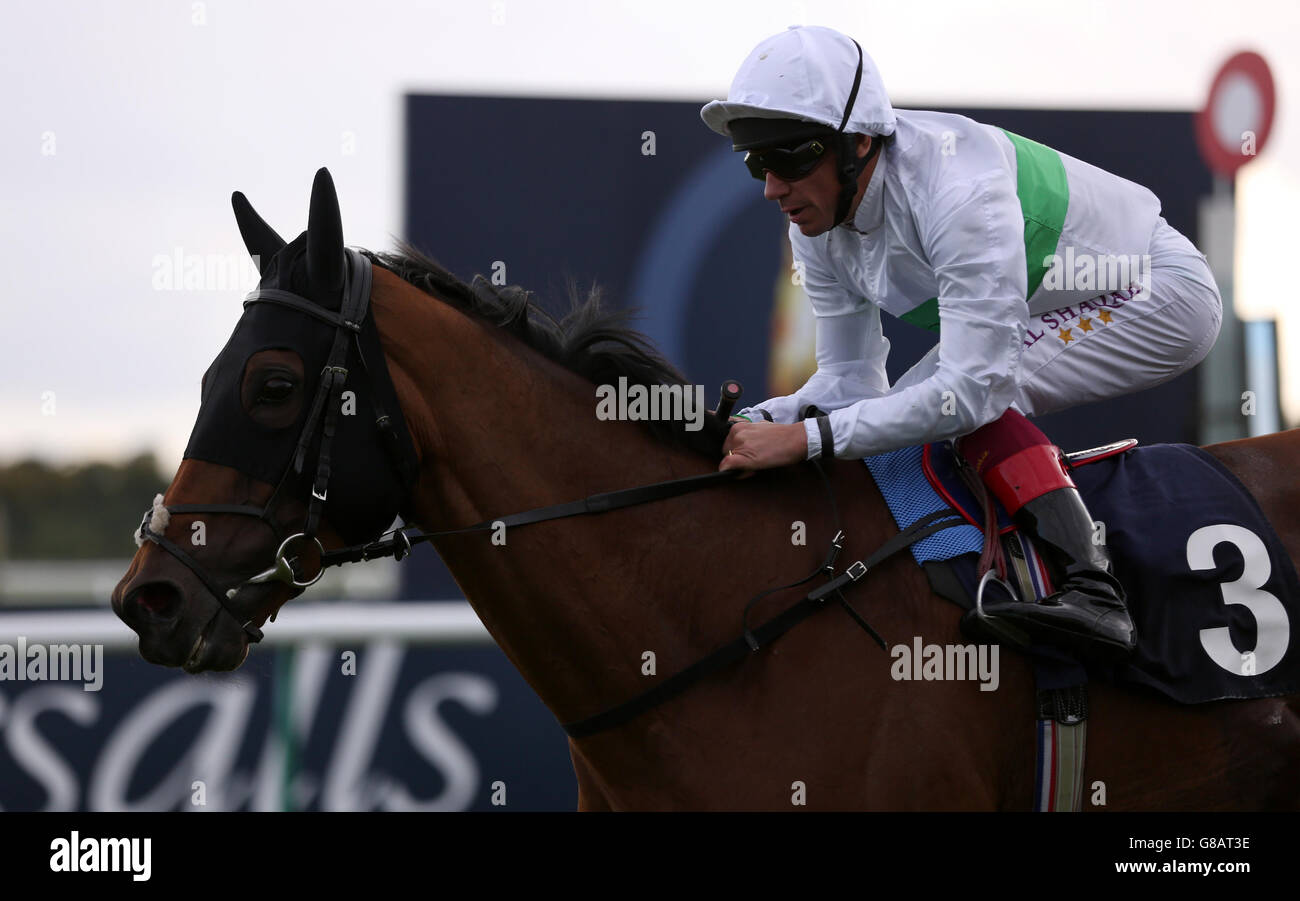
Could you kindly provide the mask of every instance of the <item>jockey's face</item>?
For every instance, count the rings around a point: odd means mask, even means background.
[[[807,177],[793,181],[783,180],[770,171],[766,173],[764,199],[776,200],[782,212],[808,237],[819,235],[832,228],[840,189],[837,171],[837,160],[834,154],[828,154]],[[858,189],[845,221],[851,221],[875,167],[877,160],[873,159],[858,177]],[[857,135],[856,155],[861,158],[869,152],[871,138],[865,135]]]

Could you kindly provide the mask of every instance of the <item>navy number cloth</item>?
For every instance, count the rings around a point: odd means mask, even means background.
[[[1140,643],[1133,658],[1111,675],[1121,681],[1146,685],[1182,703],[1285,695],[1300,691],[1300,644],[1292,634],[1300,625],[1300,587],[1292,561],[1255,500],[1234,476],[1206,452],[1192,445],[1148,445],[1074,468],[1072,474],[1097,524],[1096,537],[1110,549],[1117,576],[1125,587]],[[949,503],[929,484],[921,467],[922,448],[911,448],[866,460],[900,528]],[[980,532],[972,526],[955,528],[915,546],[917,561],[952,560],[963,582],[973,587]],[[976,511],[973,498],[958,476],[947,444],[934,444],[925,455],[945,493],[968,511]],[[1010,522],[999,510],[1003,526]]]

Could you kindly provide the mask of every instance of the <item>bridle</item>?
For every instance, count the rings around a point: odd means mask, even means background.
[[[223,585],[182,548],[149,527],[152,510],[146,513],[138,532],[140,538],[151,541],[189,568],[254,643],[262,640],[263,632],[248,618],[237,613],[230,604],[245,587],[270,582],[282,582],[296,589],[295,596],[323,576],[325,552],[317,536],[331,476],[331,447],[342,405],[341,400],[353,349],[367,381],[375,381],[365,361],[360,335],[369,307],[373,272],[370,260],[360,252],[345,247],[341,309],[336,313],[298,294],[275,288],[258,288],[248,295],[243,307],[260,302],[278,304],[327,322],[335,328],[331,348],[313,401],[289,461],[270,499],[263,507],[229,504],[176,504],[165,507],[170,514],[233,514],[250,516],[267,525],[275,535],[278,546],[270,568],[232,585]],[[305,525],[301,531],[287,537],[275,514],[285,492],[304,472],[309,449],[319,439]],[[378,393],[372,391],[380,442],[393,455],[399,454],[392,418],[379,406]],[[314,576],[305,579],[298,557],[313,544],[323,563]],[[400,560],[411,547],[408,540],[403,548],[398,540],[391,555]],[[406,482],[405,471],[394,456],[397,473]]]

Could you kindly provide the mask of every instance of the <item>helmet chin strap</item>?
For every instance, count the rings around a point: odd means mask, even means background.
[[[841,187],[833,227],[840,225],[848,215],[850,206],[857,192],[857,180],[863,170],[878,150],[880,140],[879,136],[872,136],[872,147],[865,157],[859,158],[856,154],[856,135],[844,132],[854,106],[863,74],[863,53],[860,45],[855,39],[853,42],[858,51],[858,67],[844,111],[842,120],[837,130],[838,136],[838,174]]]
[[[847,217],[853,200],[857,193],[859,177],[878,151],[883,140],[881,136],[871,135],[871,148],[864,157],[856,157],[856,135],[841,135],[839,152],[841,163],[839,174],[841,187],[833,227],[842,224]]]

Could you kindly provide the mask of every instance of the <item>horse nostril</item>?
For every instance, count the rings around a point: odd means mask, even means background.
[[[178,611],[183,599],[178,588],[170,582],[151,582],[140,586],[132,591],[126,599],[126,607],[136,606],[154,617],[165,619],[174,617]]]

